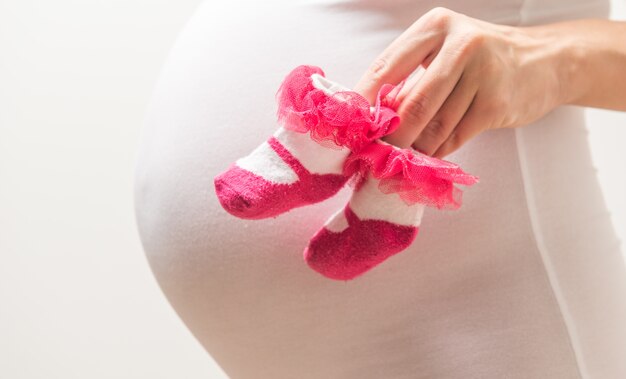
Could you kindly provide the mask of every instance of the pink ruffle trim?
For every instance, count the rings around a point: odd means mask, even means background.
[[[344,174],[349,175],[356,174],[352,182],[358,189],[370,171],[372,176],[380,181],[379,188],[383,193],[397,193],[408,204],[422,203],[428,206],[443,209],[458,209],[462,202],[462,191],[453,184],[472,185],[478,182],[478,177],[465,173],[459,166],[451,162],[428,156],[412,149],[401,149],[381,141],[376,141],[360,151],[349,156],[344,165]]]
[[[284,79],[275,96],[278,103],[277,117],[279,122],[283,122],[286,128],[303,133],[309,132],[312,139],[327,146],[332,145],[327,142],[333,142],[336,147],[348,147],[353,151],[357,151],[376,139],[391,133],[398,127],[400,119],[393,107],[397,96],[405,81],[395,86],[391,84],[384,84],[378,92],[374,111],[370,111],[370,103],[365,97],[354,91],[338,91],[331,95],[313,85],[311,76],[315,73],[325,77],[323,70],[319,67],[307,65],[300,65],[291,71]]]

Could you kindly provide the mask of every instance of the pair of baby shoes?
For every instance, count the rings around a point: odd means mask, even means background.
[[[428,156],[410,148],[402,149],[382,141],[381,137],[391,133],[398,127],[400,119],[396,112],[395,100],[405,81],[397,85],[384,84],[378,93],[374,107],[362,95],[326,78],[324,72],[317,66],[299,65],[287,75],[276,93],[278,123],[282,124],[271,137],[247,155],[232,163],[228,169],[214,178],[215,189],[221,205],[232,215],[245,219],[259,219],[275,217],[294,208],[320,202],[333,196],[349,181],[354,190],[347,204],[333,215],[311,239],[304,251],[304,259],[312,269],[329,278],[337,280],[350,280],[362,274],[410,246],[417,235],[425,205],[441,209],[457,209],[461,204],[462,191],[453,184],[472,185],[478,181],[477,177],[467,174],[456,164]]]

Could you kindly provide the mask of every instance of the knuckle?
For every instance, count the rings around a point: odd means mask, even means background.
[[[447,131],[443,123],[439,120],[431,120],[429,123],[420,134],[420,138],[423,136],[430,140],[440,141],[444,141],[447,136]]]
[[[494,115],[502,113],[508,108],[509,104],[508,100],[503,96],[495,96],[489,100],[485,102],[484,106],[484,110],[493,116]]]
[[[470,29],[465,32],[464,38],[466,47],[473,50],[479,49],[485,46],[487,41],[487,36],[482,32],[478,30],[474,29]]]
[[[487,129],[494,129],[504,127],[514,127],[518,125],[521,125],[520,114],[516,113],[511,113],[507,108],[502,108],[499,113],[495,115],[487,127]],[[506,105],[510,107],[510,103]]]
[[[424,20],[428,26],[440,29],[447,28],[450,23],[453,16],[453,12],[451,10],[444,7],[435,7],[430,10],[423,16]]]
[[[370,77],[375,81],[382,79],[385,75],[387,71],[388,65],[388,60],[384,57],[379,57],[369,66],[368,70]]]
[[[491,116],[495,112],[498,110],[498,105],[496,100],[492,99],[483,102],[481,107],[480,107],[482,112],[487,116]]]
[[[474,54],[479,51],[484,47],[486,43],[486,39],[485,35],[481,33],[476,31],[471,30],[466,32],[460,37],[459,48],[461,54],[465,56]]]
[[[413,122],[419,123],[424,120],[425,120],[428,115],[428,106],[429,100],[425,95],[421,94],[416,94],[412,96],[405,99],[404,106],[404,114]]]
[[[452,151],[457,149],[461,146],[462,142],[462,138],[460,134],[459,133],[455,131],[456,132],[452,132],[446,142],[447,148],[448,151]]]

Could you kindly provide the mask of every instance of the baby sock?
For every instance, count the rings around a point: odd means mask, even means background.
[[[311,268],[329,278],[339,280],[350,280],[362,274],[410,246],[417,235],[426,205],[442,209],[456,209],[461,206],[462,191],[453,184],[471,185],[478,181],[477,177],[467,174],[456,164],[422,154],[412,149],[401,149],[378,139],[359,152],[351,155],[346,161],[344,168],[346,175],[355,174],[356,186],[350,199],[343,209],[334,214],[312,238],[304,252],[304,259]]]
[[[361,95],[324,77],[324,73],[319,67],[302,65],[292,70],[285,78],[275,96],[278,103],[277,119],[282,124],[269,139],[262,143],[248,155],[237,160],[224,172],[214,178],[215,189],[220,202],[224,209],[235,216],[246,219],[261,219],[276,216],[293,208],[322,201],[337,193],[350,178],[343,173],[343,164],[350,153],[361,149],[373,140],[392,132],[399,124],[399,117],[390,107],[404,82],[397,86],[386,84],[380,90],[374,107]]]

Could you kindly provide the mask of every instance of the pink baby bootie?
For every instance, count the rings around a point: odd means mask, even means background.
[[[312,238],[304,252],[304,259],[311,268],[329,278],[339,280],[350,280],[366,272],[392,256],[406,249],[417,236],[425,206],[441,209],[458,209],[461,205],[462,191],[453,184],[472,185],[478,181],[478,177],[467,174],[456,164],[425,155],[412,149],[401,149],[378,139],[360,151],[349,156],[344,167],[346,175],[355,175],[355,190],[345,207],[333,215]]]
[[[228,169],[214,178],[215,189],[222,207],[234,216],[245,219],[259,219],[275,217],[291,209],[322,201],[337,193],[349,179],[343,171],[344,162],[350,153],[359,151],[374,140],[392,132],[398,126],[399,117],[391,107],[404,82],[396,86],[385,84],[377,95],[376,105],[372,107],[363,96],[326,78],[324,72],[317,66],[301,65],[290,72],[283,81],[275,96],[278,104],[277,119],[282,124],[269,139],[261,144],[249,154],[232,163]]]

